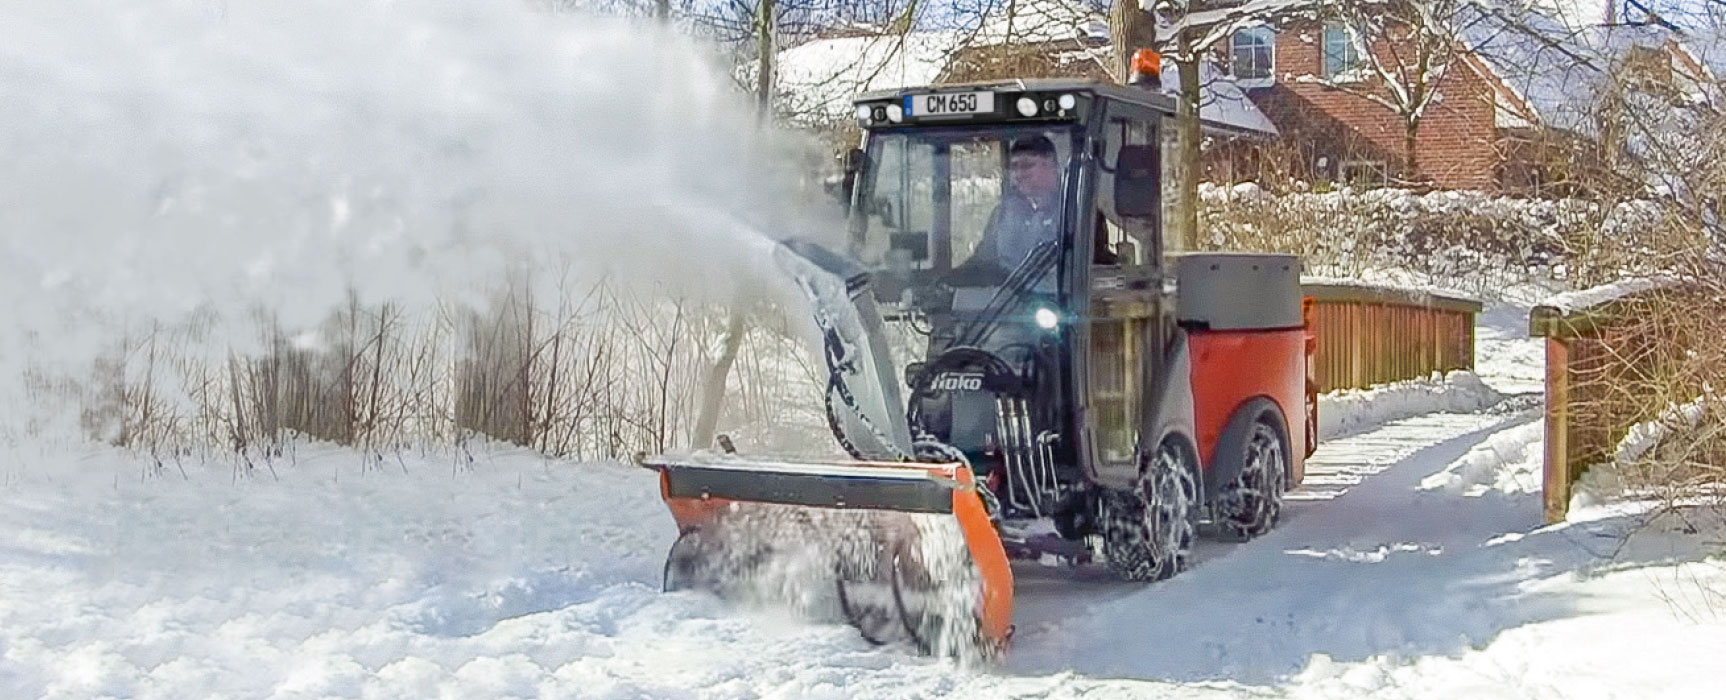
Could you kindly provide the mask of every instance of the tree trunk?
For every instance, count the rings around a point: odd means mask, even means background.
[[[1419,173],[1417,154],[1417,138],[1419,127],[1419,119],[1409,119],[1404,124],[1405,132],[1404,136],[1405,180],[1409,183],[1414,184],[1425,183],[1425,178]]]
[[[726,335],[720,354],[708,371],[701,388],[701,401],[692,438],[693,446],[703,449],[712,445],[730,373],[746,331],[740,300],[733,306],[728,319]],[[758,55],[757,93],[759,116],[763,127],[771,123],[775,55],[773,47],[775,0],[760,0],[756,27]]]
[[[655,10],[655,18],[662,22],[667,22],[670,18],[670,0],[657,0]]]
[[[760,114],[764,122],[770,118],[773,92],[775,60],[774,39],[776,0],[759,0],[756,31],[758,72],[756,89]]]
[[[1198,220],[1198,187],[1201,170],[1199,102],[1201,98],[1198,58],[1193,55],[1190,38],[1183,32],[1177,39],[1179,56],[1185,58],[1175,60],[1179,82],[1179,98],[1177,108],[1178,159],[1176,165],[1177,193],[1174,219],[1165,228],[1163,249],[1166,253],[1187,250],[1197,238]]]
[[[1113,70],[1116,81],[1124,84],[1130,80],[1132,58],[1135,52],[1154,43],[1154,37],[1151,32],[1155,25],[1154,19],[1150,13],[1140,9],[1137,3],[1124,0],[1115,3],[1110,13],[1110,35],[1115,38],[1115,50]]]
[[[743,312],[735,307],[730,313],[725,336],[720,354],[711,367],[703,382],[700,407],[691,445],[698,448],[710,447],[713,443],[727,385],[729,373],[739,352],[742,340],[746,333]]]

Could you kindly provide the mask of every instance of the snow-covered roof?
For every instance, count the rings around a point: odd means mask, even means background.
[[[778,53],[778,102],[781,110],[798,121],[828,121],[845,118],[850,114],[852,98],[863,92],[930,84],[939,78],[961,37],[955,32],[914,32],[901,35],[895,34],[824,39],[809,42]]]
[[[1271,121],[1246,94],[1233,78],[1223,73],[1218,67],[1207,61],[1199,63],[1201,88],[1200,107],[1201,119],[1253,131],[1274,135],[1280,133]],[[1165,58],[1162,73],[1165,92],[1175,93],[1178,78],[1177,69],[1173,61]]]
[[[1172,22],[1158,27],[1159,41],[1165,41],[1174,36],[1176,31],[1183,28],[1191,28],[1211,33],[1228,34],[1235,26],[1257,24],[1262,18],[1278,13],[1288,12],[1305,6],[1316,5],[1319,0],[1247,0],[1216,8],[1183,14]],[[1155,0],[1141,0],[1141,7],[1150,6]]]
[[[1648,278],[1629,278],[1582,290],[1575,290],[1555,295],[1542,301],[1539,306],[1552,308],[1563,314],[1568,314],[1592,308],[1623,299],[1636,294],[1660,288],[1671,283],[1667,280]]]
[[[1039,43],[1063,41],[1074,41],[1076,46],[1108,42],[1110,38],[1107,18],[1088,5],[1074,0],[1018,0],[1013,3],[1002,3],[997,10],[984,17],[970,45],[998,45],[1006,43]]]
[[[1547,127],[1589,133],[1598,94],[1609,78],[1610,71],[1635,49],[1683,48],[1673,32],[1656,26],[1587,26],[1573,29],[1561,19],[1536,11],[1511,15],[1491,13],[1462,21],[1463,39],[1472,54],[1481,59],[1480,66],[1491,73],[1512,95],[1500,97],[1500,126],[1510,126],[1531,116]]]
[[[1550,17],[1573,29],[1578,29],[1606,24],[1610,7],[1619,0],[1535,0],[1534,6]]]

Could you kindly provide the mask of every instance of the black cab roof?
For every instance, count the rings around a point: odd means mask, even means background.
[[[1011,79],[910,87],[866,92],[853,99],[865,128],[950,125],[964,123],[1035,120],[1078,120],[1089,111],[1089,106],[1101,100],[1131,103],[1167,117],[1175,116],[1177,106],[1175,96],[1151,89],[1105,81],[1078,79]],[[993,98],[989,107],[962,114],[915,114],[914,101],[935,95],[948,96],[990,92]],[[1065,94],[1076,97],[1076,110],[1039,108],[1034,116],[1015,113],[1013,105],[1024,97],[1031,97],[1043,106]],[[1211,133],[1265,138],[1272,134],[1241,124],[1204,118],[1201,127]],[[898,106],[892,119],[887,118],[889,104]]]

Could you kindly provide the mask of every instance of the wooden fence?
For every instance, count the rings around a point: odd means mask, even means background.
[[[1303,282],[1303,295],[1312,301],[1312,314],[1317,336],[1314,373],[1320,393],[1341,389],[1361,389],[1384,383],[1426,377],[1434,372],[1474,368],[1475,317],[1483,305],[1471,299],[1389,287]]]
[[[1530,335],[1545,338],[1546,377],[1545,441],[1543,463],[1544,516],[1549,524],[1565,519],[1574,483],[1591,467],[1615,461],[1617,447],[1633,426],[1659,418],[1677,400],[1701,394],[1701,380],[1687,379],[1684,356],[1701,342],[1719,342],[1695,337],[1694,327],[1671,313],[1661,313],[1651,304],[1691,292],[1674,285],[1647,285],[1619,294],[1589,293],[1594,300],[1579,304],[1535,306],[1530,315]]]

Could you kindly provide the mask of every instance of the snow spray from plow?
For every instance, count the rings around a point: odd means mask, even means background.
[[[547,3],[444,0],[261,0],[242,2],[0,2],[0,95],[11,97],[0,130],[0,297],[11,301],[0,331],[0,395],[13,393],[26,369],[82,376],[108,342],[138,328],[216,325],[190,351],[216,358],[270,352],[252,323],[261,311],[277,322],[297,349],[323,350],[330,342],[317,326],[352,301],[432,316],[440,305],[483,309],[504,284],[518,281],[537,298],[558,299],[593,282],[697,299],[732,300],[741,281],[757,278],[772,242],[760,230],[829,230],[785,223],[816,216],[794,195],[803,165],[788,139],[761,129],[750,101],[737,92],[711,49],[655,24],[543,9]]]

